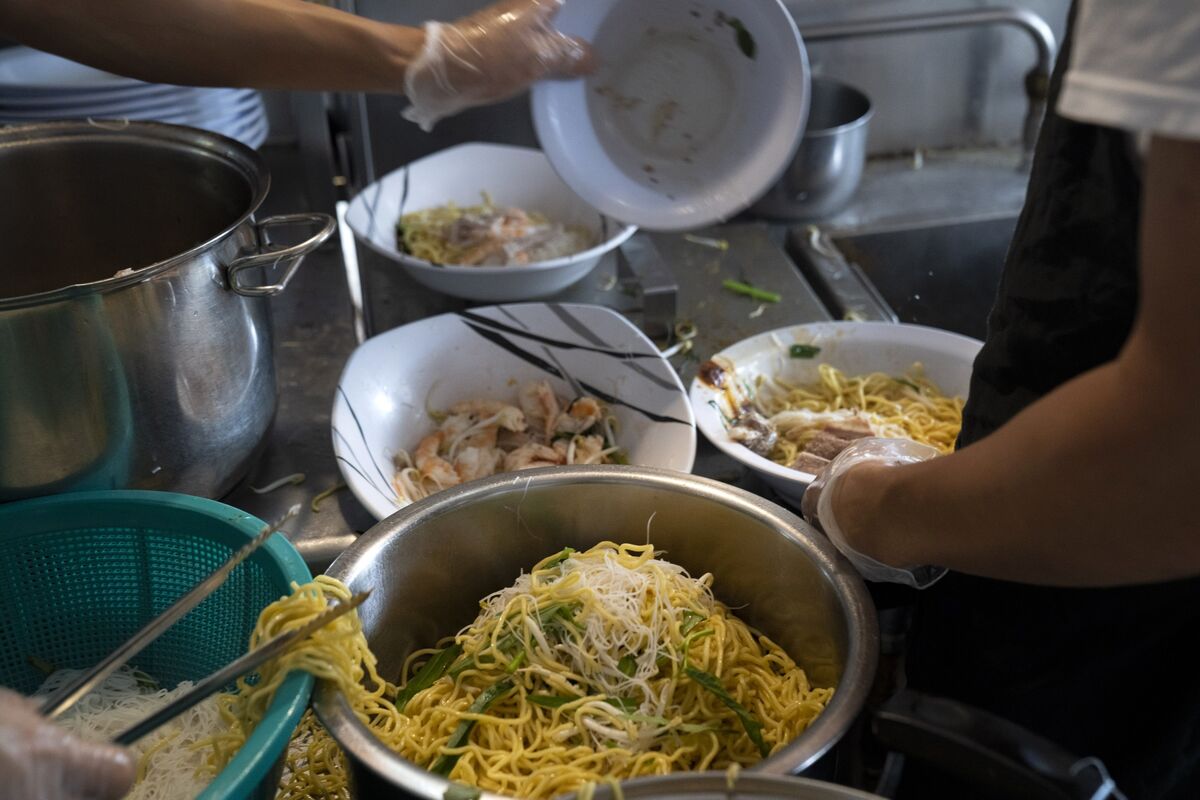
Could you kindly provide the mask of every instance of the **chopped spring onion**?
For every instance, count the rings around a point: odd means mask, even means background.
[[[444,649],[428,661],[397,695],[394,702],[397,710],[403,712],[408,702],[419,692],[427,688],[444,676],[451,665],[461,653],[463,648],[456,644]]]
[[[778,293],[766,290],[760,289],[744,283],[730,279],[722,281],[722,286],[727,290],[757,300],[770,303],[779,303],[783,296]]]
[[[528,694],[526,699],[533,704],[548,708],[554,709],[559,708],[569,703],[577,701],[583,698],[554,695]]]
[[[686,672],[689,677],[715,696],[738,716],[751,741],[757,746],[763,758],[770,756],[770,749],[765,742],[762,736],[762,723],[755,718],[752,713],[735,700],[724,687],[716,676],[693,667],[687,667]]]
[[[817,356],[821,352],[821,348],[813,345],[803,344],[792,344],[789,349],[789,354],[792,359],[811,359]]]
[[[467,709],[467,713],[474,714],[483,714],[497,700],[513,688],[513,680],[506,678],[483,691]],[[449,749],[459,748],[465,745],[475,724],[475,720],[463,720],[448,740],[446,746]],[[444,777],[449,776],[462,754],[447,754],[440,757],[430,771]]]
[[[680,625],[680,632],[686,637],[699,623],[704,621],[706,617],[696,612],[689,610],[684,610],[682,614],[683,620]]]

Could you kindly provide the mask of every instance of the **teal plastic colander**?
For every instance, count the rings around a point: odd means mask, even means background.
[[[262,528],[261,520],[219,502],[177,494],[139,491],[105,491],[68,494],[0,505],[0,683],[29,695],[46,677],[33,663],[80,669],[94,665],[223,562]],[[290,592],[290,584],[310,581],[312,576],[294,547],[278,533],[232,573],[224,585],[130,662],[167,686],[201,678],[244,653],[261,608]],[[313,682],[310,675],[296,672],[283,683],[265,717],[239,753],[199,797],[209,800],[224,798],[273,797],[278,762],[309,701]]]

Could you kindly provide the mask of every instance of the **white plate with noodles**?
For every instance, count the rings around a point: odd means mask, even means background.
[[[558,176],[540,150],[503,145],[474,143],[455,146],[410,163],[366,187],[350,204],[345,220],[360,243],[400,265],[415,281],[444,294],[475,301],[500,302],[540,299],[564,290],[589,274],[610,253],[637,230],[603,215],[578,196]]]
[[[379,519],[441,490],[498,473],[569,464],[637,464],[690,472],[695,454],[695,424],[686,393],[674,370],[649,339],[622,315],[601,306],[535,303],[479,308],[427,318],[389,331],[363,343],[352,355],[340,379],[332,414],[333,447],[344,479],[357,498]]]
[[[961,412],[968,392],[973,363],[981,345],[978,340],[937,329],[914,325],[868,322],[830,322],[794,326],[756,335],[727,348],[702,364],[689,392],[699,430],[719,449],[756,472],[788,503],[798,508],[804,491],[820,468],[857,437],[880,436],[910,438],[934,446],[944,453],[952,451],[961,423]]]

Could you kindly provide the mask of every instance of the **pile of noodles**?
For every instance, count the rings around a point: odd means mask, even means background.
[[[825,709],[834,689],[813,687],[805,674],[780,647],[736,618],[711,595],[711,575],[693,578],[679,567],[655,557],[653,547],[605,543],[584,552],[564,551],[543,561],[507,588],[482,600],[479,618],[453,638],[409,656],[400,688],[380,678],[355,614],[347,615],[293,654],[293,661],[227,700],[230,719],[244,730],[265,708],[264,688],[278,683],[284,670],[294,665],[336,682],[360,720],[384,743],[405,758],[460,783],[519,797],[545,798],[598,783],[644,775],[754,764],[801,733]],[[289,749],[281,798],[347,797],[344,755],[309,713]],[[263,638],[317,614],[330,600],[348,598],[348,589],[333,579],[322,577],[262,612]],[[235,751],[238,735],[230,734],[226,748]]]
[[[209,698],[137,741],[129,748],[137,761],[136,783],[125,800],[151,800],[197,796],[214,777],[205,753],[206,741],[223,727],[215,698]],[[171,690],[160,688],[151,676],[127,666],[122,666],[57,719],[55,723],[85,740],[106,742],[170,703],[191,689],[192,683],[186,680]],[[51,696],[81,675],[79,670],[59,670],[50,675],[36,693],[35,697]]]
[[[963,398],[945,396],[936,384],[927,378],[920,364],[915,364],[904,377],[893,377],[883,372],[851,377],[829,364],[820,364],[818,383],[799,386],[778,378],[760,379],[754,403],[780,434],[770,459],[788,466],[824,425],[850,415],[862,416],[878,437],[905,438],[932,446],[944,455],[952,452],[962,423]]]
[[[483,193],[483,203],[471,206],[461,206],[451,203],[404,214],[396,225],[398,247],[407,254],[436,266],[479,265],[480,252],[505,253],[504,265],[524,265],[573,255],[592,246],[594,236],[585,228],[553,222],[540,213],[497,206],[487,193]],[[456,223],[470,222],[468,233],[455,230]]]

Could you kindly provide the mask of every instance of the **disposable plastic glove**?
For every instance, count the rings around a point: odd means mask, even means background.
[[[822,530],[839,551],[846,557],[867,580],[903,584],[920,589],[929,587],[947,572],[944,568],[926,566],[892,567],[856,551],[848,543],[834,515],[832,502],[837,484],[853,468],[865,463],[872,463],[893,466],[924,461],[939,455],[935,448],[905,439],[877,438],[864,438],[856,441],[840,453],[819,473],[802,498],[802,515],[812,524]]]
[[[41,715],[36,702],[0,687],[0,798],[8,800],[116,800],[128,793],[137,775],[134,760],[127,750],[107,744],[87,742],[70,734]]]
[[[437,121],[469,107],[493,103],[515,96],[534,82],[547,77],[567,77],[583,74],[590,69],[590,49],[586,43],[561,33],[554,27],[553,18],[565,0],[504,0],[453,23],[428,22],[424,26],[426,37],[423,49],[406,71],[405,90],[411,106],[402,113],[428,132]]]

